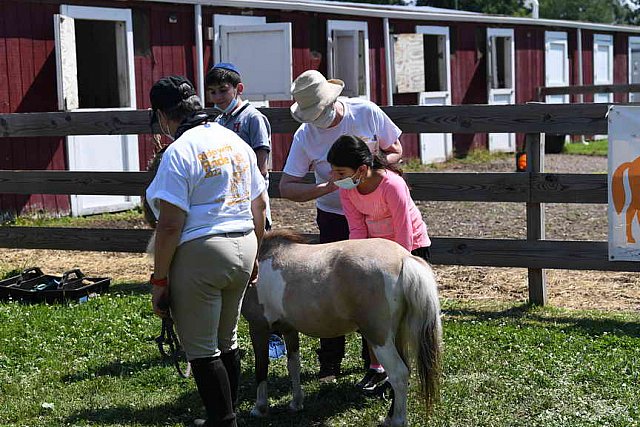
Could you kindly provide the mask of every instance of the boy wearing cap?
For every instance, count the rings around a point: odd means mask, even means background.
[[[331,166],[327,160],[327,153],[337,138],[343,135],[353,135],[362,139],[373,152],[380,150],[386,157],[388,163],[393,164],[400,160],[403,151],[398,138],[402,132],[377,105],[369,101],[358,98],[338,98],[344,87],[344,82],[337,79],[328,80],[318,71],[308,70],[296,78],[291,87],[291,91],[295,102],[290,108],[293,118],[302,123],[294,135],[293,142],[283,172],[280,187],[282,197],[295,201],[302,202],[316,199],[317,217],[320,244],[349,239],[349,229],[331,173]],[[344,356],[345,340],[344,336],[330,339],[321,339],[318,353],[320,364],[319,378],[324,381],[332,381],[340,372],[340,365]],[[314,171],[316,180],[315,184],[307,184],[302,181],[311,167]],[[368,366],[368,353],[362,352]]]
[[[217,63],[210,69],[205,78],[207,102],[213,105],[221,114],[216,118],[216,122],[233,131],[245,141],[253,149],[256,154],[258,165],[268,187],[268,164],[271,147],[271,129],[267,118],[247,101],[243,101],[240,96],[245,88],[241,80],[240,70],[233,63]],[[267,204],[267,229],[270,229],[271,221],[270,208]]]

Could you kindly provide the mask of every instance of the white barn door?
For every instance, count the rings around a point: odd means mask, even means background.
[[[629,49],[628,47],[629,68],[628,72],[629,78],[629,84],[640,84],[640,37],[634,36],[636,37],[629,37]],[[629,102],[640,102],[640,93],[629,93]]]
[[[594,46],[593,50],[594,54],[594,85],[604,85],[613,84],[613,36],[601,34],[594,34]],[[594,95],[594,103],[609,103],[613,102],[613,93],[600,93]]]
[[[287,100],[291,98],[290,89],[292,78],[292,52],[291,23],[271,23],[267,24],[232,26],[220,26],[220,61],[233,63],[240,69],[245,87],[243,98],[255,101],[280,100]]]
[[[342,96],[370,99],[369,45],[367,21],[354,21],[328,20],[327,25],[327,36],[328,52],[327,59],[329,79],[336,78],[344,81],[345,86],[342,92]]]
[[[429,105],[434,106],[451,105],[450,36],[449,27],[423,26],[416,26],[416,32],[423,35],[424,67],[425,88],[418,95],[418,105]],[[444,161],[451,157],[453,149],[452,144],[452,135],[444,133],[420,134],[420,141],[421,163],[426,164]]]
[[[490,28],[487,31],[487,65],[488,103],[492,105],[506,105],[515,104],[516,96],[515,71],[515,52],[514,29]],[[489,151],[515,152],[515,133],[489,133]]]
[[[569,86],[569,65],[568,42],[568,36],[566,32],[555,32],[547,31],[545,34],[545,86],[550,87]],[[569,95],[547,95],[545,102],[556,104],[569,102]]]
[[[101,111],[129,109],[136,110],[132,19],[130,9],[119,9],[61,5],[61,14],[54,16],[59,109],[66,111]],[[139,171],[138,135],[67,136],[68,168],[72,171]],[[140,197],[124,196],[71,195],[71,215],[76,216],[131,209],[140,203]]]

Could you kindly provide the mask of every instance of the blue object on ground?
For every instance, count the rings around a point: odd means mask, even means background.
[[[285,343],[281,337],[275,334],[272,334],[269,339],[269,359],[277,359],[282,357],[286,355],[286,347]]]

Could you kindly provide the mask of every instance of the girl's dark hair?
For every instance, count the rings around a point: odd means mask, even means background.
[[[202,105],[199,97],[195,95],[185,99],[181,100],[178,104],[171,108],[165,110],[161,110],[167,117],[167,118],[171,120],[180,122],[198,112],[202,110]]]
[[[355,170],[360,166],[364,164],[374,169],[383,169],[390,170],[402,176],[402,171],[394,165],[389,164],[383,154],[379,151],[374,155],[366,144],[361,138],[351,135],[343,135],[336,140],[331,147],[327,155],[327,160],[331,165],[339,167],[347,167]]]

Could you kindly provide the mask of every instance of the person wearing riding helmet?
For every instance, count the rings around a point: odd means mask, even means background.
[[[151,89],[150,98],[153,111],[152,118],[163,134],[174,140],[165,150],[154,178],[146,191],[146,200],[157,220],[154,255],[154,269],[151,278],[153,311],[159,316],[173,318],[181,343],[190,363],[198,391],[207,413],[207,420],[195,420],[194,425],[233,427],[237,426],[234,406],[237,396],[240,373],[237,327],[243,297],[248,283],[257,278],[257,252],[264,232],[266,196],[265,182],[257,166],[255,152],[233,132],[215,123],[202,111],[202,105],[191,82],[180,76],[170,76],[158,80]]]
[[[331,165],[334,184],[339,187],[339,195],[349,228],[349,239],[382,238],[394,241],[415,255],[430,262],[430,248],[431,242],[427,232],[427,227],[410,194],[409,188],[401,175],[401,171],[393,165],[389,165],[385,158],[376,153],[372,153],[362,139],[352,135],[345,135],[338,138],[331,147],[327,155],[327,160]],[[370,366],[362,380],[356,386],[366,393],[372,393],[387,380],[387,375],[369,346]]]

